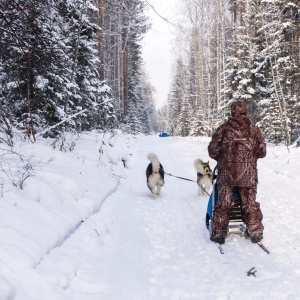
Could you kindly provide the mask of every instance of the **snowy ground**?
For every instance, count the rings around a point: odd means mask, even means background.
[[[160,300],[245,299],[300,299],[300,207],[299,203],[300,185],[300,149],[269,145],[267,157],[259,161],[259,178],[258,197],[264,216],[264,243],[270,251],[270,256],[248,240],[237,235],[229,235],[224,246],[225,255],[220,254],[216,244],[209,240],[209,234],[205,226],[205,216],[208,196],[197,196],[197,184],[167,175],[161,196],[154,199],[146,185],[145,170],[149,162],[146,157],[149,152],[156,152],[167,173],[196,180],[193,162],[197,157],[208,161],[207,146],[210,138],[138,137],[92,133],[70,138],[62,145],[66,153],[50,146],[53,141],[47,140],[35,144],[18,142],[14,151],[32,157],[22,173],[33,175],[24,181],[23,191],[13,186],[12,181],[18,184],[24,178],[19,173],[13,173],[13,167],[6,161],[8,149],[1,149],[0,248],[0,300],[44,300]],[[257,270],[256,277],[246,275],[253,266]],[[76,145],[72,152],[67,149],[73,140]],[[216,164],[210,159],[211,167]],[[128,167],[123,167],[123,159]]]

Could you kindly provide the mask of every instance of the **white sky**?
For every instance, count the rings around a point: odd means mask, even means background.
[[[143,48],[143,57],[146,63],[146,70],[150,78],[152,84],[155,88],[156,92],[154,96],[156,100],[156,107],[159,108],[165,104],[167,100],[167,96],[169,92],[171,80],[172,53],[172,39],[174,30],[171,25],[161,18],[158,14],[164,18],[171,21],[175,19],[175,6],[176,0],[147,0],[154,7],[155,11],[149,6],[148,6],[145,14],[151,18],[152,27],[146,35],[142,42]]]

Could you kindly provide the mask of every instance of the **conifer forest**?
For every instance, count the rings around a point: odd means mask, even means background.
[[[0,0],[0,138],[2,142],[11,143],[14,133],[20,132],[34,142],[37,135],[54,137],[63,132],[78,133],[82,131],[119,129],[132,134],[149,134],[167,130],[171,135],[186,136],[208,136],[229,116],[231,103],[236,100],[246,101],[250,119],[261,128],[266,139],[275,144],[283,143],[287,145],[300,141],[300,0],[176,0],[177,19],[172,25],[175,33],[172,80],[166,105],[157,110],[155,106],[155,92],[147,73],[142,55],[142,39],[151,27],[151,21],[144,12],[152,7],[147,0]]]

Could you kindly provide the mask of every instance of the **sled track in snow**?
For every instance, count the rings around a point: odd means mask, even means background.
[[[114,193],[116,193],[119,187],[120,183],[118,181],[117,183],[113,190],[108,193],[103,198],[98,207],[91,213],[90,213],[86,219],[77,224],[72,228],[71,228],[62,240],[54,245],[49,251],[45,252],[45,253],[41,258],[33,267],[33,269],[37,268],[42,262],[47,255],[48,255],[55,249],[62,247],[65,242],[78,231],[79,228],[81,227],[82,223],[86,222],[90,218],[101,211],[103,204],[106,203],[107,199],[111,197]]]

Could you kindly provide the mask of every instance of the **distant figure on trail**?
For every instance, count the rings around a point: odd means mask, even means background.
[[[217,176],[218,194],[219,200],[214,208],[210,240],[221,244],[225,243],[230,214],[233,203],[233,194],[236,187],[242,199],[242,209],[247,227],[247,231],[253,243],[261,241],[263,237],[263,227],[262,222],[263,216],[260,208],[260,204],[256,201],[257,186],[258,182],[257,171],[257,159],[265,157],[266,153],[266,145],[262,134],[260,130],[257,126],[253,125],[247,116],[247,104],[241,101],[235,101],[231,107],[231,117],[216,130],[208,147],[209,156],[217,161]]]

